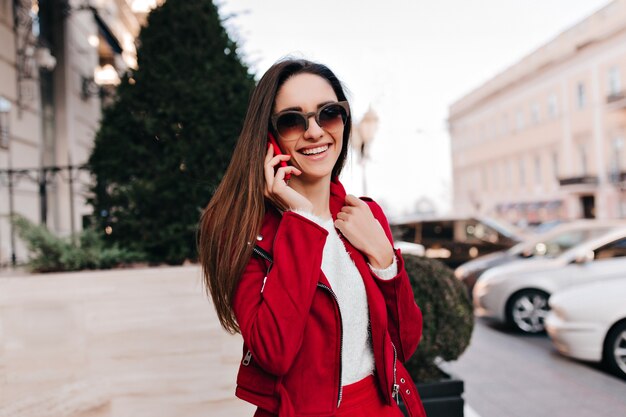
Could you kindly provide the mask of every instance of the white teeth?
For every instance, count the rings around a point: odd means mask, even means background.
[[[315,148],[302,150],[301,153],[305,154],[306,155],[313,155],[321,153],[325,151],[329,148],[329,145],[325,145],[320,147]]]

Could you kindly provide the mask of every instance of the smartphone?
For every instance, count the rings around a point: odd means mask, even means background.
[[[268,141],[272,146],[274,151],[274,155],[282,155],[283,153],[280,148],[277,141],[276,140],[271,132],[268,132]],[[290,174],[289,172],[285,174],[285,181],[289,180],[291,176],[291,172]],[[280,161],[280,165],[281,167],[285,167],[287,166],[287,162],[285,161]]]

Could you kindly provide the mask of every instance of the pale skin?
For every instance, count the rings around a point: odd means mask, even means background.
[[[310,212],[324,219],[331,218],[329,205],[332,170],[339,156],[342,146],[343,130],[330,132],[323,129],[316,123],[315,116],[310,116],[308,129],[298,139],[289,141],[276,137],[285,155],[275,155],[272,147],[268,147],[264,163],[264,171],[266,183],[264,194],[280,208],[292,210],[296,209]],[[394,251],[382,227],[373,215],[368,205],[363,201],[352,195],[347,195],[344,206],[338,214],[334,225],[352,245],[366,255],[370,264],[375,268],[382,269],[391,265],[394,257]],[[321,104],[338,101],[337,97],[328,81],[316,75],[306,73],[293,76],[286,81],[279,90],[275,100],[274,113],[290,108],[305,112],[315,111]],[[314,158],[304,155],[301,151],[305,148],[320,147],[328,144],[328,149],[321,158]],[[288,161],[288,166],[276,168],[281,161]],[[284,176],[291,172],[291,178],[287,183]]]

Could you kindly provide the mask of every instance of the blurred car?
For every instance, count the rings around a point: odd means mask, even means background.
[[[394,240],[420,244],[424,246],[426,257],[438,259],[450,267],[454,268],[467,261],[492,252],[507,249],[522,241],[525,236],[522,232],[512,226],[487,217],[470,217],[468,218],[448,218],[406,219],[392,222],[391,227],[394,236]]]
[[[542,234],[548,232],[557,227],[566,223],[568,221],[559,219],[560,220],[553,220],[544,222],[537,225],[532,228],[532,231],[537,234]]]
[[[607,220],[583,219],[562,224],[545,233],[533,236],[505,251],[495,252],[465,263],[455,269],[455,276],[466,285],[471,298],[473,288],[477,280],[483,272],[490,268],[508,263],[513,261],[535,257],[544,257],[555,258],[567,250],[591,238],[601,235],[613,228],[626,226],[626,220]]]
[[[476,316],[490,318],[507,323],[523,332],[536,333],[544,331],[544,320],[549,310],[548,299],[554,292],[568,287],[598,280],[622,276],[626,270],[626,227],[620,227],[611,230],[603,235],[580,244],[555,258],[544,257],[512,262],[486,271],[478,280],[473,291],[474,309]]]
[[[419,244],[409,242],[399,241],[394,242],[395,248],[400,249],[402,254],[407,254],[424,257],[425,253],[425,249],[424,246]]]
[[[620,377],[626,380],[626,270],[621,277],[614,280],[599,282],[577,286],[554,294],[549,301],[551,310],[545,321],[546,329],[556,348],[561,354],[574,358],[587,361],[603,362],[608,369]]]

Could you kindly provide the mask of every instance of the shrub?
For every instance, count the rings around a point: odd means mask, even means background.
[[[449,361],[457,359],[463,352],[469,344],[474,324],[473,309],[465,288],[455,277],[451,269],[439,261],[433,259],[408,255],[403,256],[415,299],[423,314],[423,335],[416,353],[404,364],[415,381],[424,382],[440,379],[444,375],[435,364],[439,360]]]
[[[86,269],[107,269],[133,262],[140,262],[145,259],[145,255],[139,252],[123,250],[116,245],[106,247],[100,232],[90,227],[78,233],[74,238],[80,243],[74,246],[72,237],[64,238],[56,236],[47,229],[45,225],[36,225],[26,218],[16,214],[12,222],[19,236],[25,243],[29,251],[27,267],[31,272],[48,272],[71,271]]]

